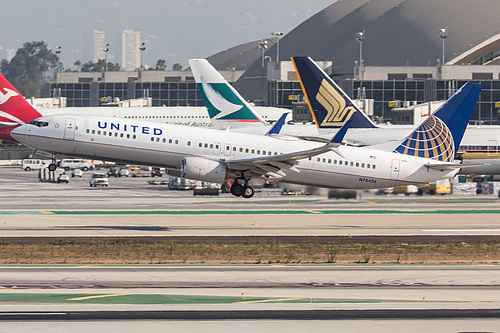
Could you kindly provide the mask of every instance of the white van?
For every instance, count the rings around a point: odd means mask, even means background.
[[[43,169],[47,167],[49,164],[49,163],[43,160],[39,159],[26,159],[22,160],[22,169],[26,171]]]
[[[80,169],[84,171],[90,170],[94,168],[93,164],[83,159],[64,159],[58,162],[58,167],[62,168],[66,171],[68,171],[74,169]]]

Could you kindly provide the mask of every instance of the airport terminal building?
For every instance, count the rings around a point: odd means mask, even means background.
[[[472,5],[464,0],[396,0],[382,1],[354,0],[350,1],[337,1],[299,25],[279,40],[279,54],[277,38],[267,39],[267,49],[259,48],[259,41],[250,42],[218,53],[207,58],[245,98],[257,104],[291,108],[300,104],[302,90],[290,62],[290,56],[308,56],[325,65],[325,69],[352,98],[373,100],[373,118],[382,121],[406,120],[394,116],[392,110],[427,102],[448,99],[464,82],[474,81],[484,86],[472,119],[487,124],[497,124],[500,105],[500,24],[497,14],[500,4],[495,0],[479,0]],[[91,73],[58,73],[57,82],[49,83],[44,90],[44,98],[56,91],[67,97],[67,106],[96,106],[112,99],[129,99],[150,96],[153,106],[201,106],[203,102],[189,71],[145,71],[139,72]]]

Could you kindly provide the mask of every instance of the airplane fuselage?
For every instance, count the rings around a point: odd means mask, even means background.
[[[107,117],[67,115],[58,115],[39,118],[39,124],[22,126],[12,131],[12,135],[21,142],[35,149],[53,153],[103,160],[156,166],[179,170],[186,157],[199,157],[223,163],[228,160],[244,159],[285,154],[320,147],[319,143],[300,140],[290,137],[274,137],[165,124]],[[334,188],[370,189],[412,184],[421,184],[436,180],[454,176],[458,170],[442,170],[424,167],[426,163],[439,164],[439,161],[365,148],[342,146],[337,151],[332,151],[316,156],[300,160],[296,166],[300,173],[287,170],[285,177],[278,179],[284,182]],[[229,173],[226,178],[233,178]]]

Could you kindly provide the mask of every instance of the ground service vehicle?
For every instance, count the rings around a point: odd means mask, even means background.
[[[89,181],[89,183],[91,187],[100,186],[107,187],[109,184],[108,178],[106,174],[102,173],[91,173]]]

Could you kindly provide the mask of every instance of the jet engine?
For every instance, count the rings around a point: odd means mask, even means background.
[[[181,170],[181,176],[188,179],[197,180],[214,183],[223,183],[226,179],[226,165],[217,161],[215,161],[200,157],[188,157],[183,159]]]

